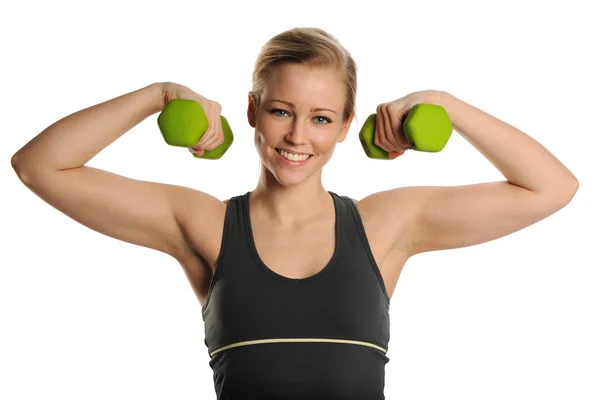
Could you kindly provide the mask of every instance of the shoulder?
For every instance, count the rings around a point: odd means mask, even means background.
[[[228,198],[221,200],[221,203],[226,206],[231,203],[238,203],[243,200],[251,194],[251,191],[246,191],[248,192],[243,192],[236,195],[233,195]]]

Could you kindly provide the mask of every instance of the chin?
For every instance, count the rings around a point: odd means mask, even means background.
[[[274,178],[280,185],[285,186],[294,186],[299,184],[307,180],[311,176],[313,171],[292,171],[283,167],[275,165],[270,171]]]
[[[300,167],[296,167],[283,164],[279,160],[275,159],[276,160],[269,160],[269,170],[275,180],[282,186],[294,186],[302,183],[308,180],[316,174],[320,167],[314,163],[314,159],[309,161],[306,165]]]

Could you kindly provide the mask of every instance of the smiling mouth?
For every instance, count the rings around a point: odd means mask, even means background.
[[[283,157],[291,161],[304,161],[308,159],[308,158],[312,156],[311,154],[302,153],[300,154],[294,153],[290,153],[284,150],[280,149],[276,149],[277,152]]]

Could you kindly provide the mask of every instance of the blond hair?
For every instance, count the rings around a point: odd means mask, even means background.
[[[356,65],[350,54],[334,36],[320,28],[308,27],[296,27],[275,35],[262,47],[255,64],[255,68],[252,77],[252,89],[250,93],[253,97],[256,104],[259,105],[271,72],[278,66],[285,63],[293,63],[310,66],[321,67],[333,67],[338,73],[346,88],[346,100],[343,115],[344,123],[354,112],[357,87]]]

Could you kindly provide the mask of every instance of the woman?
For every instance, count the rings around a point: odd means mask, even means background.
[[[372,194],[359,201],[327,191],[321,183],[321,171],[331,157],[337,143],[344,140],[354,116],[356,89],[356,66],[351,56],[334,37],[318,28],[295,28],[273,37],[260,51],[253,76],[253,87],[248,96],[247,120],[255,132],[255,144],[262,164],[259,182],[254,190],[223,202],[208,194],[186,187],[135,180],[84,165],[94,156],[147,117],[159,112],[174,98],[197,100],[208,114],[210,129],[192,150],[200,154],[221,144],[220,105],[179,84],[162,81],[72,114],[47,128],[13,155],[12,164],[24,184],[52,206],[91,229],[126,242],[155,249],[173,256],[182,266],[202,306],[206,340],[218,398],[384,398],[384,371],[389,333],[389,302],[404,264],[413,254],[469,246],[502,237],[546,218],[570,202],[579,185],[572,173],[541,145],[522,132],[445,92],[430,90],[413,93],[377,107],[376,144],[396,158],[408,149],[399,121],[417,103],[432,103],[444,106],[456,130],[506,176],[506,181],[450,187],[403,187]]]

